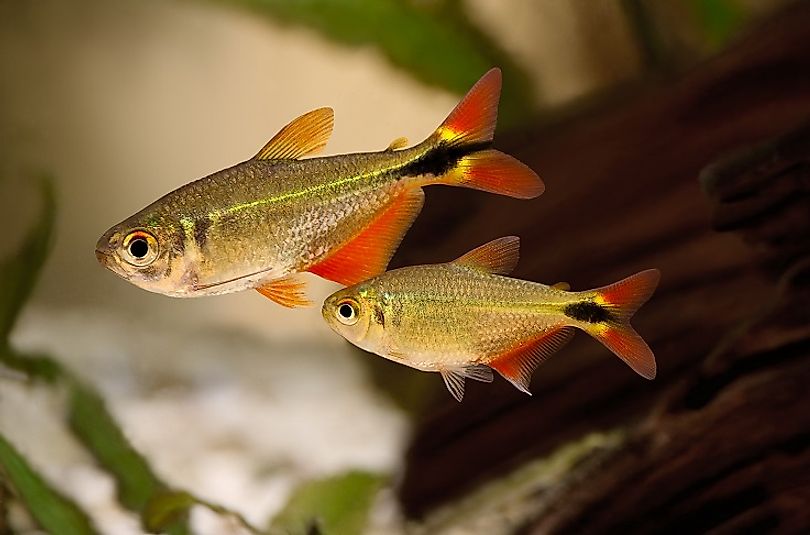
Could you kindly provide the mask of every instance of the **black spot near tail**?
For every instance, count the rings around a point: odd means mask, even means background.
[[[490,148],[492,143],[488,141],[465,145],[453,146],[448,146],[441,144],[424,155],[405,166],[401,176],[415,176],[426,175],[441,176],[446,174],[456,166],[461,158],[471,153]]]
[[[591,301],[582,301],[564,306],[563,312],[565,315],[575,320],[590,323],[600,323],[608,321],[613,318],[611,312],[601,305]]]

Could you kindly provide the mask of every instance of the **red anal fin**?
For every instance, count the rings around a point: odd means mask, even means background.
[[[305,292],[306,288],[306,283],[292,275],[271,281],[260,287],[256,288],[259,293],[281,305],[289,308],[302,307],[308,306],[312,304],[306,296]]]
[[[556,352],[571,339],[574,333],[574,327],[561,327],[544,333],[538,337],[494,359],[489,365],[520,390],[530,395],[529,387],[534,370],[552,354]]]
[[[346,285],[352,285],[384,272],[393,254],[422,208],[425,196],[419,187],[405,191],[388,204],[386,208],[364,229],[356,236],[319,263],[309,267],[308,271],[327,279]]]

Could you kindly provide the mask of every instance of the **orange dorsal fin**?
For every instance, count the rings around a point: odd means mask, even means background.
[[[570,284],[566,282],[559,282],[553,285],[550,287],[558,290],[567,291],[571,290],[570,289]]]
[[[515,236],[508,236],[493,240],[470,251],[452,262],[456,264],[495,274],[507,275],[512,272],[518,263],[519,257],[520,239]]]
[[[327,279],[346,285],[352,285],[384,272],[394,252],[421,209],[424,201],[424,195],[420,187],[407,190],[392,200],[374,220],[356,236],[318,263],[308,268],[308,271]]]
[[[450,146],[491,141],[494,135],[498,112],[498,106],[502,82],[501,69],[493,68],[483,75],[454,109],[434,134],[442,141]]]
[[[281,305],[289,308],[302,307],[308,306],[312,304],[306,296],[306,283],[293,275],[290,275],[279,279],[272,280],[260,287],[256,288],[259,293]]]
[[[394,139],[385,150],[390,151],[400,150],[408,146],[408,138],[404,137],[399,137]]]
[[[268,159],[298,159],[318,152],[325,147],[331,135],[334,122],[334,114],[332,108],[324,107],[309,112],[295,119],[284,127],[255,155],[253,159],[263,160]]]
[[[489,365],[520,390],[531,395],[529,389],[532,375],[535,369],[551,355],[557,351],[571,339],[574,333],[574,327],[561,327],[553,330],[543,332],[540,336],[511,350],[506,353],[495,358]]]

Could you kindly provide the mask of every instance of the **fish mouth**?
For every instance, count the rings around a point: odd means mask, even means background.
[[[110,237],[110,233],[106,233],[97,241],[95,248],[95,255],[99,263],[107,268],[109,266],[110,254],[110,242],[109,244]]]
[[[334,295],[328,297],[324,302],[321,310],[322,316],[328,325],[335,331],[333,324],[334,319],[332,311],[334,306],[335,299]]]

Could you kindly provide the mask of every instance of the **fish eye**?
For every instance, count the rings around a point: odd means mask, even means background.
[[[336,314],[339,321],[345,325],[352,325],[356,323],[358,319],[358,304],[352,300],[344,300],[337,305]]]
[[[124,239],[122,245],[124,259],[129,263],[136,266],[141,267],[149,265],[157,258],[158,252],[158,244],[156,238],[149,233],[141,230],[136,230],[128,234]]]

